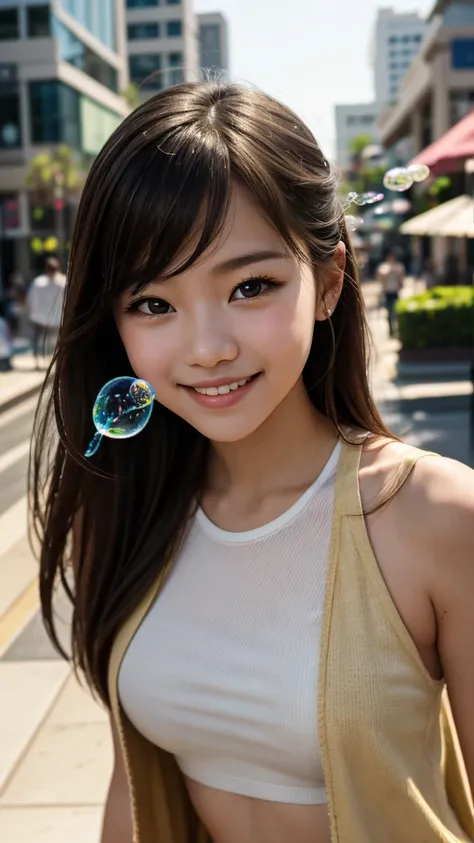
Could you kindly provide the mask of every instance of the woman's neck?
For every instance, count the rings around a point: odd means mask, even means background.
[[[304,487],[311,484],[328,459],[337,441],[337,434],[332,423],[315,409],[300,381],[273,413],[253,434],[245,439],[230,443],[212,443],[207,484],[207,492],[213,495],[226,494],[232,490],[239,495],[262,496],[290,488]]]

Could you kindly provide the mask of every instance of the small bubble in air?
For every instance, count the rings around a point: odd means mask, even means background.
[[[430,174],[430,170],[428,166],[423,164],[413,164],[406,168],[414,183],[418,183],[422,182],[428,178]]]
[[[367,192],[363,194],[365,200],[364,204],[369,205],[374,204],[380,202],[385,198],[383,193],[376,192],[370,191],[372,192]]]
[[[403,192],[409,189],[413,183],[413,179],[411,175],[405,167],[396,167],[387,171],[384,176],[383,183],[386,189],[398,192]]]
[[[354,202],[355,197],[357,197],[357,193],[355,192],[351,192],[345,196],[341,199],[343,210],[345,211],[350,208],[350,206],[355,203]]]
[[[350,204],[355,204],[361,207],[379,202],[383,200],[384,194],[378,192],[372,191],[360,193],[350,193],[347,198],[349,200],[350,197]]]
[[[359,226],[361,221],[359,219],[352,215],[345,215],[345,219],[346,225],[349,231],[353,232],[356,231]]]

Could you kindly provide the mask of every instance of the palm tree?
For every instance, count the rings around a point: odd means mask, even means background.
[[[70,236],[70,226],[68,222],[70,215],[66,215],[66,209],[70,209],[71,200],[77,197],[84,182],[86,173],[79,164],[75,152],[64,144],[52,149],[46,149],[38,154],[30,161],[25,181],[32,195],[35,205],[54,212],[54,226],[56,238],[64,249],[65,242]]]

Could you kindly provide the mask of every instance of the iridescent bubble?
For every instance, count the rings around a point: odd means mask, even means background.
[[[92,412],[93,421],[97,431],[90,443],[85,453],[86,458],[93,456],[97,451],[103,436],[111,438],[129,438],[138,434],[146,425],[152,413],[155,392],[149,383],[143,380],[127,376],[115,378],[104,385],[97,395]]]
[[[409,189],[413,183],[413,178],[405,167],[396,167],[387,171],[384,176],[383,183],[386,188],[393,191],[403,192]]]
[[[350,192],[347,196],[342,199],[342,203],[343,209],[344,211],[348,209],[354,202],[354,200],[357,195],[358,194],[354,192]]]
[[[372,192],[367,192],[362,195],[366,199],[364,204],[369,205],[374,204],[380,202],[384,199],[384,194],[376,192],[370,191]]]
[[[407,171],[415,183],[419,183],[427,179],[430,174],[430,170],[428,166],[423,164],[414,164],[407,167]]]
[[[348,230],[353,232],[356,231],[363,222],[362,218],[351,215],[345,215],[345,220]]]
[[[352,202],[357,205],[363,207],[361,206],[370,205],[382,201],[384,198],[384,194],[372,191],[369,192],[349,194],[353,197]]]

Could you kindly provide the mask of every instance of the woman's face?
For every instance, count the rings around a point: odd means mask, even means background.
[[[169,280],[156,280],[137,296],[125,292],[116,303],[115,316],[118,329],[132,367],[137,376],[150,382],[156,390],[156,400],[181,417],[213,442],[234,442],[250,435],[270,416],[300,380],[311,346],[315,321],[318,316],[316,287],[311,268],[300,264],[246,193],[236,187],[224,229],[216,242],[192,267]]]

